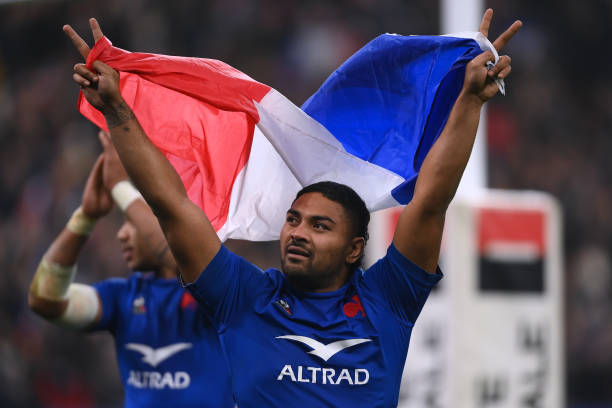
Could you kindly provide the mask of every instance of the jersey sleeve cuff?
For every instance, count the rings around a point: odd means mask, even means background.
[[[442,278],[443,274],[439,266],[436,267],[436,273],[429,273],[404,256],[392,243],[388,249],[387,256],[389,260],[399,268],[406,271],[417,281],[424,285],[432,287],[436,285]]]
[[[195,281],[190,283],[186,283],[183,278],[179,271],[179,280],[184,289],[197,290],[199,293],[198,287],[206,284],[205,280],[208,279],[206,276],[216,272],[223,268],[228,257],[232,253],[222,244],[220,248],[209,264],[203,270]]]

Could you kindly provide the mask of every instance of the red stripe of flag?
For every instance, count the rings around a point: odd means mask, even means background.
[[[97,58],[121,72],[120,84],[122,96],[133,110],[148,137],[166,156],[178,172],[191,200],[202,208],[208,216],[215,230],[219,230],[226,222],[233,183],[248,160],[255,126],[259,117],[253,101],[259,101],[269,92],[270,88],[255,81],[221,61],[181,57],[173,57],[140,53],[132,53],[113,47],[108,39],[102,38],[93,48],[87,61],[89,67]],[[102,115],[80,93],[78,104],[81,113],[101,128],[106,129],[106,124]]]

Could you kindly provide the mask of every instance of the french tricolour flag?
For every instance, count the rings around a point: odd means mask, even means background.
[[[192,201],[204,210],[221,239],[273,240],[278,238],[286,211],[300,188],[318,181],[331,180],[349,185],[359,193],[371,211],[407,203],[411,199],[418,171],[427,153],[441,131],[462,86],[466,63],[484,49],[495,49],[480,33],[466,33],[459,36],[403,36],[386,34],[377,37],[345,62],[300,109],[278,92],[224,63],[216,60],[128,52],[114,47],[107,38],[100,39],[91,51],[87,63],[90,67],[94,60],[101,60],[121,72],[121,91],[150,139],[165,155],[178,172]],[[104,117],[80,94],[78,106],[81,113],[101,128],[106,128]]]

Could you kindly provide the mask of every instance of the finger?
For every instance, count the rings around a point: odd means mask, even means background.
[[[488,75],[493,78],[497,77],[500,72],[510,65],[511,61],[510,57],[506,55],[500,57],[497,63],[493,68],[488,71]]]
[[[103,166],[103,162],[104,158],[103,154],[100,154],[97,159],[92,169],[91,173],[95,179],[96,178],[99,176],[99,175]]]
[[[497,51],[501,51],[515,34],[519,31],[522,26],[522,22],[519,20],[517,20],[493,42],[493,45]]]
[[[90,18],[89,20],[90,28],[91,28],[94,39],[95,43],[96,42],[102,38],[103,38],[103,34],[101,29],[100,26],[95,18]]]
[[[497,76],[499,79],[503,79],[508,77],[511,71],[511,66],[508,66],[502,70]]]
[[[115,72],[113,68],[99,60],[95,60],[93,64],[93,68],[100,74],[103,75],[109,75]]]
[[[90,184],[95,190],[99,189],[102,177],[101,177],[103,166],[103,156],[99,155],[90,173],[89,180],[91,184]]]
[[[103,154],[99,154],[97,158],[93,168],[95,169],[101,166],[102,163],[104,158]]]
[[[91,84],[91,82],[77,73],[73,73],[73,81],[82,87],[89,87]]]
[[[101,130],[98,135],[101,143],[105,151],[105,153],[109,154],[113,151],[114,147],[109,133],[103,130]]]
[[[98,133],[98,137],[102,146],[103,146],[104,150],[106,151],[108,147],[110,142],[107,132],[103,131],[105,130],[100,130]]]
[[[64,25],[63,30],[71,40],[83,58],[87,60],[88,54],[89,56],[90,49],[86,42],[82,39],[70,25]]]
[[[479,28],[479,32],[480,32],[486,37],[488,37],[488,33],[490,26],[493,14],[493,10],[490,8],[485,11],[485,12],[481,21],[480,27]]]
[[[485,51],[480,54],[472,59],[471,63],[478,66],[484,66],[488,60],[494,62],[495,58],[492,52],[490,51]]]
[[[103,182],[104,162],[105,158],[103,153],[99,155],[93,170],[95,186],[99,189],[103,188]]]
[[[88,69],[85,65],[86,64],[76,64],[74,67],[74,72],[77,74],[93,83],[98,82],[99,79],[97,75]]]

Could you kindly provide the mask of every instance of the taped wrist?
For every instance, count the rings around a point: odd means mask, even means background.
[[[115,202],[120,209],[125,212],[130,205],[136,200],[143,197],[142,196],[139,191],[127,180],[124,180],[117,183],[111,190],[111,194]]]
[[[42,259],[35,274],[30,290],[35,296],[49,300],[57,301],[66,299],[68,289],[73,280],[76,273],[76,265],[68,266],[62,265]]]
[[[78,235],[89,235],[93,229],[97,220],[88,216],[83,212],[82,207],[79,206],[74,212],[71,217],[66,226],[67,229],[74,233]]]

